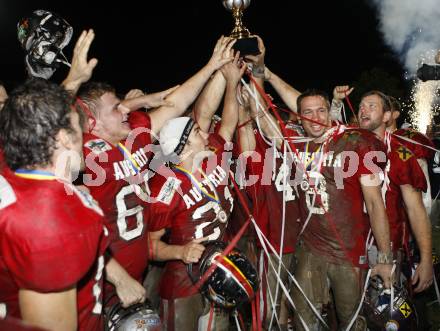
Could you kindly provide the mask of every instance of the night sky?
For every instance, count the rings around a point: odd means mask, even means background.
[[[166,1],[121,1],[116,5],[102,1],[40,1],[0,0],[0,31],[2,43],[0,77],[10,89],[25,77],[23,60],[24,56],[16,37],[16,22],[35,9],[44,9],[56,12],[66,19],[74,28],[74,36],[64,53],[70,58],[75,40],[83,29],[93,28],[97,34],[89,55],[100,59],[92,79],[106,81],[116,86],[121,93],[131,88],[139,88],[152,92],[164,89],[184,81],[206,63],[209,58],[216,40],[222,34],[229,34],[232,27],[232,15],[224,9],[220,0]],[[244,14],[244,22],[251,32],[259,34],[264,40],[267,48],[266,62],[271,69],[300,90],[312,87],[320,88],[330,92],[335,84],[350,84],[359,79],[362,72],[378,67],[400,80],[403,75],[401,67],[392,51],[383,44],[382,37],[378,31],[375,10],[365,0],[308,1],[254,0]],[[54,78],[59,81],[67,72],[67,67],[60,68]]]

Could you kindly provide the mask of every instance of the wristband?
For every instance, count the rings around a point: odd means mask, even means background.
[[[263,65],[261,66],[253,66],[252,69],[252,75],[255,77],[260,78],[264,78],[265,74],[264,76],[265,70],[265,66]]]
[[[380,264],[392,264],[393,262],[393,256],[392,252],[384,253],[386,252],[378,251],[377,258],[377,263]]]

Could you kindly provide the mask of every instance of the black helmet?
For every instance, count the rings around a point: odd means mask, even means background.
[[[198,272],[195,276],[196,269],[193,265],[189,265],[189,271],[191,276],[194,281],[198,281],[210,267],[214,263],[218,266],[214,271],[207,279],[201,288],[202,293],[211,301],[224,308],[233,308],[242,303],[250,301],[254,297],[258,287],[258,275],[256,270],[245,255],[235,248],[227,256],[222,256],[222,253],[226,247],[225,243],[218,241],[214,241],[207,244],[204,252],[198,264]]]
[[[49,79],[61,62],[69,65],[67,61],[62,53],[62,49],[70,42],[73,32],[73,30],[69,23],[57,14],[44,10],[35,10],[31,15],[20,20],[17,26],[17,31],[18,39],[22,47],[26,52],[26,64],[30,74],[33,76]],[[62,58],[59,58],[60,54]]]
[[[384,330],[389,331],[395,331],[418,330],[418,319],[415,307],[405,287],[394,286],[394,293],[393,308],[391,312],[391,289],[385,289],[381,280],[377,278],[371,278],[369,286],[365,297],[363,309],[367,321],[368,329],[372,331],[380,331]]]
[[[151,308],[150,302],[146,301],[143,303],[135,304],[130,306],[127,308],[123,308],[120,302],[116,303],[106,314],[106,331],[162,331],[162,325],[159,315]]]

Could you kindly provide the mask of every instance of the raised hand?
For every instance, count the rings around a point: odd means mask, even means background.
[[[91,44],[95,36],[94,32],[91,28],[90,30],[82,32],[76,43],[74,48],[71,66],[70,70],[66,78],[62,84],[67,90],[75,94],[79,88],[81,84],[87,82],[91,78],[93,71],[99,61],[95,58],[88,60],[88,53]]]
[[[237,51],[232,62],[227,63],[221,67],[221,71],[227,82],[231,84],[237,86],[246,69],[246,67],[242,62],[240,59],[240,52]]]
[[[261,54],[255,55],[247,55],[246,54],[245,59],[250,61],[254,66],[259,67],[264,67],[264,63],[265,55],[266,51],[264,43],[262,39],[262,38],[257,35],[252,36],[255,37],[256,37],[258,41],[258,46],[260,53]]]
[[[236,40],[229,37],[222,36],[217,42],[210,60],[209,59],[208,65],[212,66],[215,71],[220,68],[225,64],[232,61],[234,59],[233,52],[231,52],[231,49],[234,44]]]
[[[132,89],[128,92],[127,92],[124,99],[130,99],[140,97],[146,94],[141,90],[139,89]]]
[[[354,88],[347,85],[343,85],[345,86],[336,86],[333,91],[333,99],[336,100],[340,101],[350,94],[351,94],[354,89]]]

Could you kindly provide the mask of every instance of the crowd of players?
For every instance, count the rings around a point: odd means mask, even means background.
[[[300,93],[265,66],[265,46],[258,36],[260,54],[242,56],[234,48],[234,40],[225,36],[218,40],[207,64],[181,85],[151,95],[133,88],[122,100],[111,84],[89,81],[98,60],[87,57],[95,32],[83,31],[76,44],[69,74],[60,86],[39,77],[28,80],[8,94],[0,88],[0,317],[4,329],[103,330],[114,305],[128,307],[159,298],[158,307],[163,330],[230,330],[233,310],[210,303],[191,274],[207,257],[208,247],[217,241],[237,243],[258,272],[258,286],[253,286],[248,274],[232,262],[225,271],[248,295],[250,310],[240,307],[245,329],[249,320],[254,330],[287,330],[289,318],[293,316],[295,330],[320,330],[328,321],[321,316],[335,314],[331,328],[365,330],[369,321],[360,307],[370,278],[380,277],[386,289],[401,283],[415,293],[428,289],[433,283],[432,243],[430,213],[435,222],[439,208],[430,197],[429,167],[436,148],[426,136],[412,130],[396,129],[400,109],[397,100],[379,91],[370,91],[363,96],[353,125],[343,124],[341,116],[342,100],[352,92],[349,86],[335,87],[331,101],[323,91],[311,90]],[[275,106],[264,91],[264,84],[270,84],[290,110],[285,114]],[[410,243],[417,245],[417,268],[403,281],[401,275],[405,261],[416,259]],[[404,323],[412,313],[405,311],[396,323]],[[215,116],[222,103],[221,118]]]

